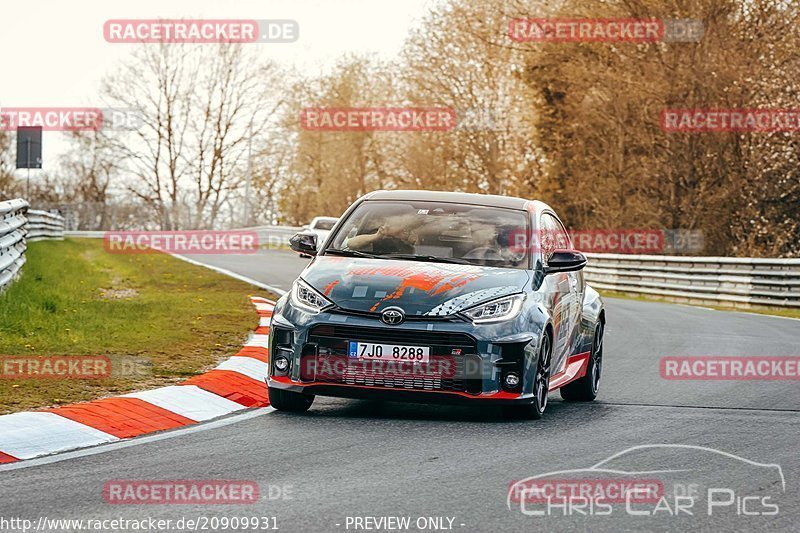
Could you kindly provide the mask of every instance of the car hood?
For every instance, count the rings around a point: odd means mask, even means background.
[[[525,270],[518,269],[399,260],[392,260],[330,256],[319,256],[300,274],[303,279],[341,308],[359,312],[380,312],[389,307],[399,307],[409,316],[447,316],[484,301],[510,294],[521,292],[530,277]]]

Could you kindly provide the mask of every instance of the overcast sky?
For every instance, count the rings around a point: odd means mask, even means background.
[[[339,57],[347,52],[373,53],[382,58],[393,58],[400,49],[411,28],[418,24],[434,0],[126,0],[122,1],[38,0],[27,1],[1,0],[0,5],[0,48],[3,58],[3,74],[0,86],[0,107],[34,107],[101,106],[96,97],[100,78],[114,68],[137,44],[108,44],[103,37],[103,23],[109,19],[198,18],[269,19],[292,19],[298,22],[301,36],[297,42],[284,44],[251,44],[262,54],[283,64],[294,65],[305,73],[316,74],[327,69]],[[44,166],[51,166],[64,146],[60,133],[44,132]]]

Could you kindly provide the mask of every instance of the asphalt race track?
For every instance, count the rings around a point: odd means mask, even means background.
[[[297,416],[270,411],[220,427],[127,446],[109,446],[107,452],[1,471],[0,516],[67,518],[195,518],[203,516],[275,516],[280,531],[355,531],[351,517],[411,516],[412,532],[418,517],[450,517],[455,531],[537,531],[560,530],[605,531],[676,530],[797,530],[800,523],[800,461],[797,442],[800,435],[800,384],[796,381],[674,381],[661,378],[658,360],[671,355],[796,355],[800,346],[800,321],[658,303],[608,299],[603,381],[598,401],[591,404],[567,404],[554,392],[545,418],[540,421],[504,421],[493,408],[440,407],[317,398],[309,413]],[[778,500],[778,515],[745,517],[732,506],[708,516],[703,508],[690,515],[633,516],[623,511],[606,516],[554,513],[549,516],[527,516],[505,502],[511,482],[545,472],[588,467],[634,445],[681,444],[714,448],[754,462],[781,465],[786,487]],[[167,480],[171,479],[256,480],[263,498],[259,504],[232,506],[152,505],[114,505],[104,502],[103,487],[109,480]],[[290,252],[262,251],[255,255],[193,257],[286,290],[306,262]],[[777,488],[760,484],[739,461],[730,461],[726,475],[754,495]],[[681,461],[680,470],[703,468],[702,456],[690,454],[663,459]]]
[[[287,292],[296,278],[310,260],[301,258],[296,252],[285,250],[268,250],[260,249],[256,253],[244,255],[229,254],[207,255],[187,255],[188,258],[231,271],[256,280]]]

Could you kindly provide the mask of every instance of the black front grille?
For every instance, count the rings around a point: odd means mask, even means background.
[[[312,328],[307,342],[316,348],[315,353],[301,358],[301,380],[367,386],[421,390],[467,391],[470,380],[465,379],[465,360],[477,351],[475,340],[467,334],[336,325],[323,325]],[[415,363],[404,361],[369,361],[348,358],[348,341],[355,341],[424,346],[430,346],[430,363]]]
[[[396,329],[390,327],[378,328],[337,325],[320,325],[314,327],[310,333],[310,337],[317,337],[395,344],[421,345],[443,347],[454,349],[461,349],[463,353],[476,353],[476,341],[470,335],[459,333]],[[309,342],[313,342],[309,337]]]
[[[444,316],[432,315],[405,315],[405,321],[408,322],[422,321],[429,322],[440,322],[463,323],[466,321],[457,315],[448,315]],[[365,311],[359,311],[335,307],[326,311],[327,313],[348,316],[354,316],[377,320],[380,318],[380,313]]]

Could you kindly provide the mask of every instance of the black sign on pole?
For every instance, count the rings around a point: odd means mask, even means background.
[[[17,149],[16,168],[18,169],[29,168],[42,169],[42,127],[19,127],[17,130]]]

